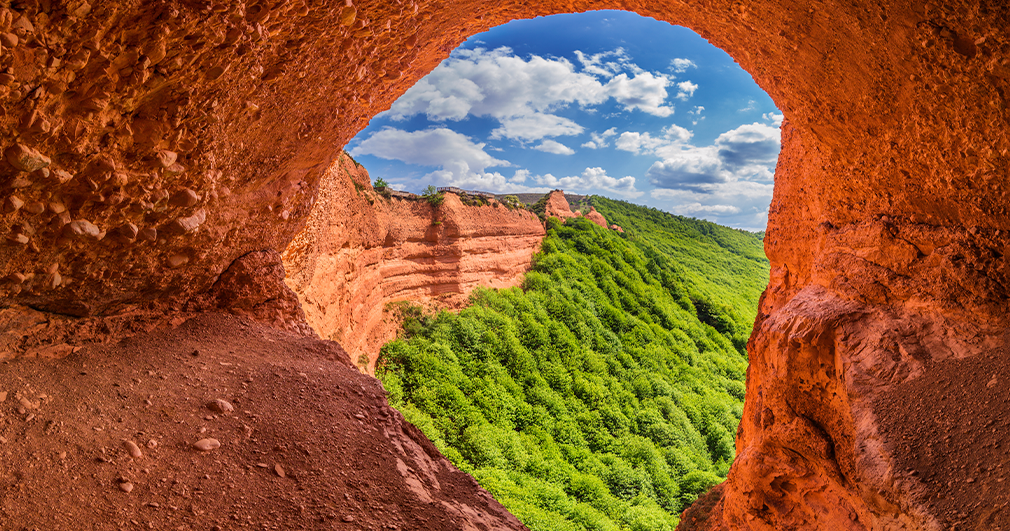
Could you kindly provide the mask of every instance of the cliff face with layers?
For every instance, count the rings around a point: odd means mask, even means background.
[[[288,283],[300,299],[309,323],[320,336],[338,341],[356,363],[367,358],[367,368],[372,371],[381,345],[395,337],[400,325],[397,309],[389,304],[405,300],[432,308],[457,308],[464,304],[471,290],[478,286],[501,288],[519,285],[546,231],[536,216],[525,210],[510,210],[494,201],[492,206],[466,206],[456,194],[445,194],[443,203],[434,207],[423,200],[389,199],[373,190],[368,172],[343,154],[322,179],[315,206],[304,228],[294,239],[283,255]]]
[[[782,152],[765,243],[773,272],[752,337],[746,407],[729,480],[685,519],[684,526],[712,529],[903,529],[1007,527],[1002,428],[1006,378],[1010,164],[1010,18],[1004,3],[882,0],[876,2],[600,0],[482,1],[363,0],[351,6],[321,1],[13,1],[0,2],[0,279],[4,311],[17,317],[4,323],[4,348],[17,357],[34,351],[69,356],[78,342],[145,332],[144,312],[174,323],[185,309],[230,310],[229,304],[250,304],[250,316],[298,323],[282,296],[258,302],[219,282],[275,268],[234,262],[253,252],[284,250],[308,220],[320,183],[349,139],[468,36],[513,19],[593,9],[626,9],[693,29],[734,57],[772,97],[784,114]],[[55,468],[49,476],[22,471],[3,480],[49,498],[33,479],[59,480]],[[39,396],[23,396],[33,407]]]

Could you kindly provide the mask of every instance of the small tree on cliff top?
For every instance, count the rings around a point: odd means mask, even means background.
[[[438,191],[433,185],[428,185],[422,193],[422,197],[431,205],[434,207],[437,207],[441,205],[444,199],[444,194]]]

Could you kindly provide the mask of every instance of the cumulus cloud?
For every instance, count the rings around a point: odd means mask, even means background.
[[[603,190],[627,198],[637,198],[644,194],[635,187],[636,179],[630,176],[619,178],[610,177],[601,167],[585,168],[580,176],[571,176],[558,178],[550,174],[533,177],[534,181],[538,184],[554,188],[577,191],[588,191],[592,189]]]
[[[422,113],[433,121],[462,120],[468,116],[489,117],[500,121],[501,127],[495,130],[495,137],[530,142],[549,137],[580,134],[584,129],[570,120],[552,113],[573,104],[587,109],[613,99],[627,111],[635,110],[662,117],[670,116],[674,111],[673,107],[665,104],[673,78],[663,74],[647,72],[633,64],[623,49],[591,55],[576,52],[582,71],[565,58],[545,58],[534,55],[526,59],[516,56],[507,46],[492,50],[482,49],[458,50],[396,101],[387,114],[392,120],[402,120]]]
[[[682,151],[687,145],[692,136],[692,132],[682,127],[672,124],[662,130],[662,137],[653,137],[647,132],[643,133],[635,132],[625,132],[620,135],[615,142],[615,147],[620,150],[626,151],[636,154],[651,154],[663,157],[671,156]]]
[[[593,132],[591,134],[591,140],[581,145],[582,148],[599,149],[609,146],[609,138],[617,135],[617,131],[616,127],[613,127],[601,133]]]
[[[769,113],[765,113],[761,115],[763,119],[772,123],[776,127],[780,127],[784,118],[784,114]]]
[[[370,155],[389,160],[397,160],[405,163],[441,168],[425,177],[453,184],[488,181],[496,183],[501,174],[489,174],[485,170],[490,167],[507,167],[512,165],[507,161],[496,159],[484,150],[485,144],[474,142],[464,135],[446,128],[440,128],[409,132],[394,128],[384,128],[362,141],[350,151],[352,156]]]
[[[571,148],[553,140],[544,140],[537,146],[534,149],[545,152],[562,155],[571,155],[576,152]]]
[[[677,83],[678,92],[675,98],[685,101],[689,98],[693,96],[695,91],[698,89],[698,85],[693,83],[690,81],[686,81]]]
[[[636,69],[631,60],[623,48],[618,48],[613,51],[604,52],[592,55],[587,55],[580,51],[576,50],[575,53],[582,67],[582,71],[584,72],[609,78],[614,76],[622,70],[629,67]]]
[[[714,185],[742,181],[771,182],[773,169],[780,147],[780,129],[763,124],[755,123],[741,126],[720,135],[712,146],[696,147],[684,143],[653,146],[641,141],[633,148],[648,149],[665,157],[652,165],[646,174],[652,184],[658,188],[704,191]]]
[[[670,68],[673,72],[678,73],[682,73],[686,71],[690,68],[694,68],[697,67],[696,63],[688,59],[684,58],[676,58],[671,61]]]
[[[627,146],[645,152],[662,153],[663,159],[655,162],[645,174],[655,189],[650,192],[652,198],[671,203],[666,209],[676,214],[703,217],[759,231],[766,221],[767,209],[772,194],[774,165],[780,148],[780,133],[778,128],[760,122],[741,126],[721,134],[711,146],[693,146],[684,141],[676,141],[665,144],[641,135],[637,138],[629,136]]]
[[[668,95],[666,88],[673,82],[668,77],[647,72],[643,72],[630,79],[626,74],[619,74],[609,81],[606,87],[607,93],[627,110],[639,110],[655,116],[668,117],[674,113],[674,108],[663,105]]]
[[[570,119],[550,114],[535,113],[528,115],[501,119],[501,126],[490,133],[492,139],[504,138],[523,141],[534,141],[546,137],[576,135],[583,132],[585,129]]]

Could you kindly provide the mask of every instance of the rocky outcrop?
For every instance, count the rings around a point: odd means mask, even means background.
[[[569,218],[578,217],[582,216],[581,212],[575,212],[571,211],[570,206],[562,190],[554,190],[546,197],[545,211],[544,213],[545,217],[552,217],[557,218],[563,221]]]
[[[596,208],[591,206],[589,212],[583,217],[603,228],[608,228],[607,222],[604,216],[594,209]]]
[[[445,194],[441,205],[434,207],[423,200],[388,199],[372,189],[368,173],[344,154],[322,180],[316,204],[306,226],[283,253],[290,287],[298,294],[309,322],[320,336],[340,342],[354,360],[372,371],[381,345],[396,336],[400,323],[394,302],[408,301],[432,308],[457,308],[464,304],[471,290],[478,286],[501,288],[519,285],[546,232],[537,217],[527,210],[511,210],[493,200],[492,206],[465,206],[456,194]]]
[[[948,418],[939,378],[949,366],[991,368],[980,356],[1006,357],[1010,162],[1010,18],[1003,3],[880,0],[826,3],[775,0],[684,2],[661,0],[428,1],[424,0],[339,2],[254,0],[246,3],[168,0],[161,2],[18,0],[0,3],[0,274],[3,305],[101,319],[144,311],[175,312],[209,291],[236,259],[255,251],[284,249],[307,221],[322,178],[333,166],[342,145],[468,36],[515,18],[597,9],[626,9],[693,29],[737,59],[784,112],[782,147],[765,245],[773,270],[749,348],[751,364],[736,464],[702,526],[739,529],[889,529],[1005,526],[1006,507],[964,501],[973,493],[1003,492],[999,470],[977,470],[959,486],[962,443],[991,440],[993,427],[977,421],[953,433],[949,445],[920,446],[917,433],[935,433],[927,423]],[[5,327],[3,342],[18,352],[70,337],[47,336],[43,318],[24,310],[27,334]],[[930,428],[908,433],[886,423],[905,392],[916,406],[904,422]],[[980,419],[1000,402],[966,402],[957,419]],[[950,495],[957,513],[928,501]]]

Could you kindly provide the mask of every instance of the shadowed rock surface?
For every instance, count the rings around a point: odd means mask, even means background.
[[[943,529],[960,522],[1003,522],[989,508],[969,502],[977,493],[1001,491],[1000,474],[980,474],[962,488],[941,485],[930,478],[960,479],[957,460],[926,462],[902,454],[925,451],[904,439],[924,436],[891,427],[885,409],[904,403],[905,389],[937,379],[945,367],[987,355],[1006,356],[1009,217],[1010,16],[1004,3],[887,1],[845,3],[768,0],[691,3],[665,0],[500,2],[361,1],[352,7],[321,1],[212,2],[208,0],[69,2],[21,0],[0,3],[0,212],[0,295],[7,306],[1,346],[11,355],[70,355],[64,347],[81,338],[46,325],[57,321],[112,340],[138,322],[120,316],[177,311],[205,295],[237,258],[262,250],[282,251],[307,221],[322,178],[337,159],[342,145],[468,36],[515,18],[606,8],[626,9],[691,28],[733,56],[771,96],[786,117],[766,240],[773,271],[749,347],[751,366],[736,462],[704,525],[712,529]],[[953,432],[952,445],[988,439],[993,427],[974,422]],[[938,402],[911,392],[920,412],[904,420],[913,424],[940,414]],[[958,418],[980,420],[993,403],[967,401]],[[928,500],[950,495],[958,514]],[[984,374],[956,371],[988,381],[997,372],[982,364]]]

